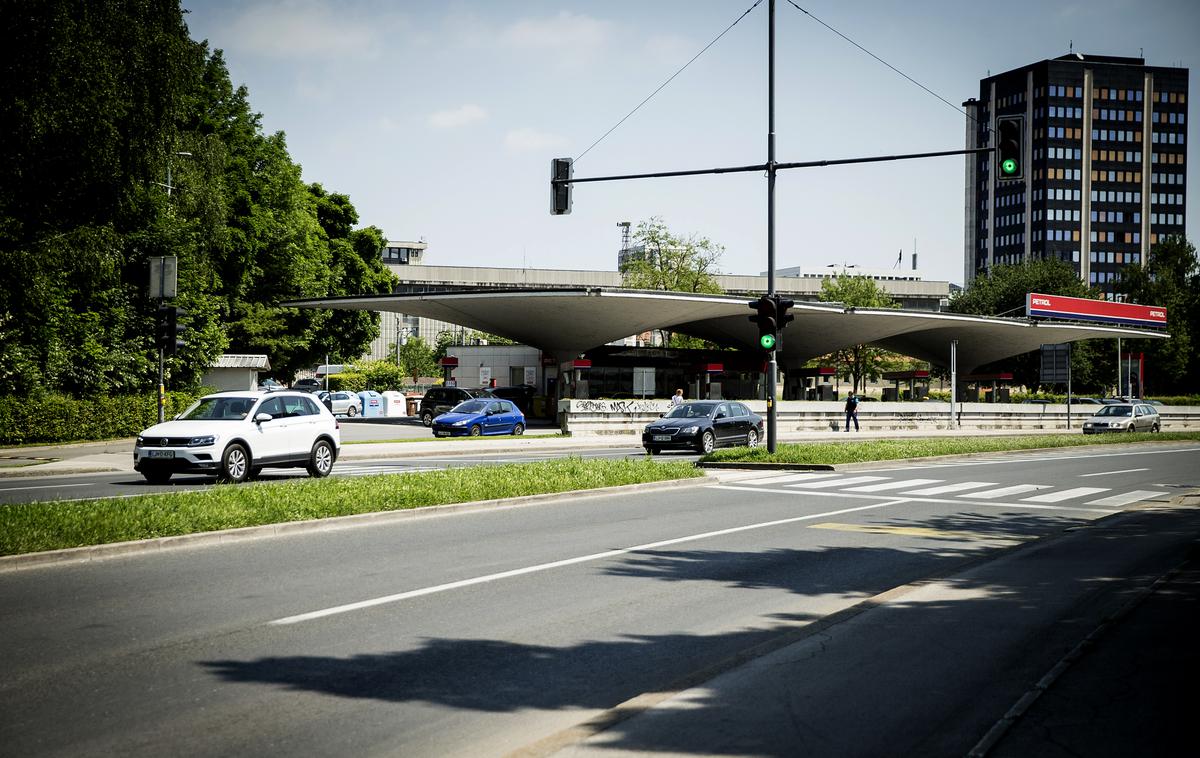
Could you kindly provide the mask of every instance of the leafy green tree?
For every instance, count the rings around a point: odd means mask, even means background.
[[[836,302],[847,306],[867,308],[898,308],[899,304],[871,278],[864,276],[842,276],[823,278],[818,299],[824,302]],[[830,357],[838,365],[840,373],[851,381],[851,389],[856,392],[865,389],[867,380],[877,380],[884,371],[892,369],[900,358],[895,354],[880,348],[857,344],[834,352]]]
[[[1128,266],[1123,271],[1119,289],[1129,302],[1164,306],[1167,311],[1169,340],[1131,340],[1121,346],[1124,352],[1126,344],[1130,352],[1144,352],[1147,357],[1147,384],[1154,393],[1194,391],[1200,374],[1200,357],[1197,353],[1197,341],[1200,337],[1200,268],[1195,247],[1183,237],[1173,236],[1160,241],[1152,247],[1144,267]]]
[[[716,265],[724,251],[723,247],[706,238],[695,235],[680,236],[672,234],[660,216],[639,223],[632,239],[635,248],[641,251],[620,267],[624,286],[635,289],[675,291],[697,293],[720,294],[722,290],[715,279]]]
[[[1095,298],[1099,295],[1082,282],[1071,264],[1057,259],[1042,259],[1015,265],[995,267],[989,275],[975,278],[967,288],[952,296],[949,308],[950,312],[977,315],[1017,317],[1024,314],[1027,294],[1034,292],[1075,297]],[[1115,373],[1115,348],[1111,348],[1111,340],[1073,342],[1071,366],[1073,388],[1079,391],[1103,391]],[[1040,355],[1038,350],[981,367],[979,371],[1012,371],[1015,382],[1030,388],[1038,388],[1040,376]]]
[[[436,377],[439,373],[435,348],[427,343],[420,337],[411,337],[395,347],[397,362],[406,376],[411,377],[413,384],[417,383],[421,377]]]

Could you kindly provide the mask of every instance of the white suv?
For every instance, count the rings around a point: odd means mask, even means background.
[[[214,473],[223,481],[240,482],[258,475],[264,467],[306,467],[312,477],[323,477],[329,474],[340,451],[340,425],[330,412],[307,393],[296,391],[221,392],[203,397],[174,419],[147,429],[137,436],[133,465],[148,481],[159,483],[167,482],[174,473]]]

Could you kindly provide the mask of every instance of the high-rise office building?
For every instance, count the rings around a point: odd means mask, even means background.
[[[967,148],[993,147],[997,116],[1024,116],[1024,176],[1015,181],[998,177],[992,154],[969,156],[966,162],[965,282],[997,266],[1042,258],[1058,258],[1072,263],[1084,282],[1102,289],[1111,299],[1124,266],[1145,264],[1151,246],[1163,237],[1185,233],[1187,69],[1146,66],[1144,59],[1073,54],[1043,61],[981,80],[979,98],[965,102]]]

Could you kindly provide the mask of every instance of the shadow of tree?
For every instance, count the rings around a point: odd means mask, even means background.
[[[556,647],[492,639],[428,638],[411,649],[345,657],[310,655],[203,661],[199,664],[221,680],[397,703],[417,702],[479,712],[512,713],[524,710],[610,709],[638,695],[700,684],[724,667],[717,662],[740,662],[800,642],[787,664],[767,671],[779,695],[763,704],[736,688],[700,688],[685,708],[644,713],[636,732],[617,722],[603,734],[607,747],[713,755],[751,752],[762,755],[829,754],[964,754],[999,716],[1085,632],[1091,617],[1058,618],[1016,644],[1006,637],[1013,620],[1050,612],[1038,606],[1051,596],[1036,577],[1011,584],[961,572],[942,581],[943,592],[889,603],[876,621],[841,625],[837,637],[804,629],[821,615],[801,611],[775,614],[756,627],[718,634],[629,635]],[[629,556],[603,571],[605,576],[647,578],[670,582],[718,582],[741,589],[782,589],[798,596],[866,596],[924,577],[945,574],[982,553],[977,540],[1023,538],[1060,532],[1085,521],[1079,518],[1021,513],[963,513],[922,519],[875,519],[866,523],[894,527],[910,526],[976,535],[975,539],[920,538],[903,549],[879,544],[756,551],[649,551]],[[696,737],[696,723],[770,717],[768,729],[737,733],[727,744]],[[1163,513],[1146,513],[1103,538],[1129,540],[1171,529],[1192,529]],[[1112,588],[1112,576],[1102,571],[1069,580],[1077,588]],[[867,535],[872,543],[887,543],[886,535]],[[995,655],[978,655],[995,645]]]

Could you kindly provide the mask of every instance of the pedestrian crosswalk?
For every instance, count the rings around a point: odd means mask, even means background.
[[[811,492],[825,495],[842,493],[855,496],[899,497],[927,499],[944,498],[944,502],[967,501],[997,503],[1028,503],[1032,507],[1048,507],[1063,505],[1101,509],[1119,508],[1141,502],[1169,497],[1171,493],[1159,490],[1116,491],[1112,488],[1090,486],[1078,487],[1034,483],[1006,484],[990,481],[948,481],[944,479],[891,476],[884,474],[858,475],[834,472],[794,472],[745,478],[721,486],[742,489],[759,488],[800,493]]]

